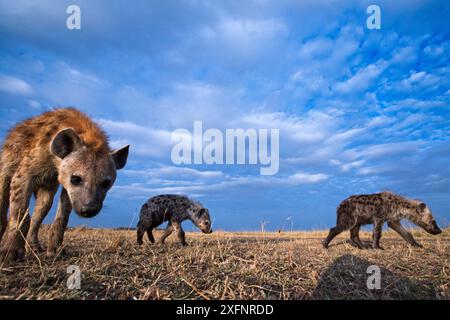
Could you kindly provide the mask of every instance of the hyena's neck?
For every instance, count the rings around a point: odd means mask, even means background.
[[[185,215],[185,219],[189,220],[195,223],[197,220],[193,214],[188,212],[186,212]]]
[[[418,218],[416,214],[416,210],[417,206],[420,202],[421,201],[408,199],[399,195],[393,194],[389,195],[391,196],[397,208],[397,211],[400,218],[405,218],[416,224],[417,224]]]

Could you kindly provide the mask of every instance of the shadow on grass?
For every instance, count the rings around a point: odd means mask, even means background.
[[[367,283],[368,279],[373,273],[367,273],[367,269],[375,263],[352,255],[347,254],[336,259],[320,276],[319,282],[312,294],[312,299],[348,299],[346,300],[356,299],[436,299],[436,292],[432,283],[418,281],[405,277],[399,276],[385,268],[380,267],[380,289],[368,289]]]

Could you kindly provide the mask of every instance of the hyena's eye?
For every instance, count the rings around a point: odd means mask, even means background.
[[[82,180],[82,178],[81,177],[76,175],[72,175],[70,180],[72,185],[77,186],[81,184]]]
[[[104,180],[101,184],[101,187],[105,189],[107,189],[111,187],[111,180],[109,179]]]

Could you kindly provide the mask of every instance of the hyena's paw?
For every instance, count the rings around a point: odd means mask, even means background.
[[[33,251],[35,253],[41,253],[46,251],[46,248],[38,241],[34,241],[36,242],[30,242],[29,245],[29,250]]]
[[[18,261],[23,261],[25,257],[25,249],[17,245],[11,244],[13,245],[8,245],[8,243],[6,243],[0,250],[0,261],[3,262],[8,263],[12,263]]]
[[[54,258],[57,256],[66,255],[67,253],[65,249],[61,247],[53,247],[49,246],[46,251],[46,256],[50,258]]]
[[[350,244],[356,248],[362,250],[367,248],[361,243],[359,243],[354,241],[350,241]]]
[[[384,248],[379,245],[374,245],[373,244],[372,249],[379,250],[384,250]]]
[[[416,248],[423,248],[423,245],[420,244],[416,242],[412,244],[411,243],[411,247]]]

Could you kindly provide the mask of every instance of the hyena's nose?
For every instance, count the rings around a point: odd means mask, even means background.
[[[101,209],[101,206],[89,204],[88,205],[84,205],[81,209],[80,212],[83,217],[89,218],[94,216],[98,214]]]

